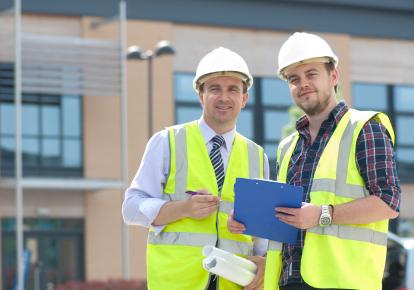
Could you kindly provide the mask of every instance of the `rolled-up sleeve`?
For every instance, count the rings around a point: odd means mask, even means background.
[[[126,191],[122,207],[122,213],[125,223],[132,225],[139,225],[145,227],[150,227],[152,223],[157,216],[161,208],[166,202],[163,198],[163,188],[168,175],[169,159],[168,130],[163,130],[152,137],[148,143],[138,170],[130,186]],[[156,232],[162,231],[163,226],[155,227]]]
[[[360,173],[364,180],[367,188],[371,194],[379,197],[394,210],[399,212],[400,208],[401,190],[397,173],[395,153],[391,139],[385,127],[381,124],[374,120],[371,120],[364,125],[359,135],[356,146],[356,158]]]

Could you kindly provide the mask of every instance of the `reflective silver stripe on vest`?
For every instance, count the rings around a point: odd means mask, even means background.
[[[352,124],[349,120],[340,141],[339,148],[336,173],[336,184],[338,185],[346,183],[348,167],[349,160],[351,148],[352,146],[353,134],[357,123]]]
[[[260,157],[259,152],[260,154],[259,148],[255,143],[250,140],[246,139],[245,140],[247,141],[248,151],[249,174],[250,179],[251,178],[260,178]]]
[[[148,237],[148,243],[158,245],[177,245],[194,246],[215,245],[217,237],[216,234],[197,233],[179,232],[162,232],[157,235],[153,232],[149,232]]]
[[[177,232],[162,232],[156,236],[154,232],[150,232],[148,236],[148,243],[155,245],[172,245],[191,246],[202,247],[206,245],[216,245],[216,240],[217,236],[214,234],[199,233]],[[230,252],[236,254],[248,255],[249,256],[253,254],[253,245],[249,243],[241,242],[232,240],[224,239],[220,239],[219,243],[219,247],[222,249]]]
[[[340,142],[339,147],[338,161],[337,165],[336,178],[336,189],[335,194],[345,197],[354,198],[352,199],[361,198],[369,195],[369,191],[363,186],[357,185],[347,184],[347,179],[349,159],[351,153],[353,138],[354,132],[358,122],[352,122],[350,120],[345,130]]]
[[[232,240],[224,239],[220,239],[218,245],[219,248],[225,250],[234,254],[241,254],[246,256],[250,256],[253,255],[253,244],[251,243],[241,242]]]
[[[268,251],[281,251],[282,249],[282,245],[283,245],[282,243],[270,240],[269,239],[268,247]]]
[[[369,191],[364,187],[357,185],[348,184],[344,183],[339,183],[332,179],[313,179],[311,192],[320,191],[332,192],[336,194],[335,195],[343,197],[348,197],[354,199],[360,198],[364,196],[369,196]]]
[[[290,138],[289,139],[284,145],[281,149],[280,160],[278,160],[280,166],[282,162],[283,161],[286,154],[291,145],[298,133],[292,133],[291,135],[286,138]]]
[[[371,229],[344,225],[329,225],[331,226],[321,227],[320,226],[308,229],[307,232],[310,232],[321,235],[326,235],[338,237],[338,238],[352,240],[366,242],[376,244],[382,246],[387,246],[387,233],[379,232]]]
[[[163,199],[169,201],[174,200],[174,201],[178,200],[182,200],[188,198],[185,193],[186,189],[188,170],[187,154],[186,133],[186,128],[187,127],[183,126],[178,128],[174,128],[175,142],[176,175],[175,176],[175,194],[163,194]],[[170,150],[170,154],[172,154],[171,149]],[[170,160],[170,167],[171,165],[171,158]]]
[[[225,201],[220,201],[219,210],[219,211],[227,214],[231,214],[230,213],[234,208],[234,204],[233,202]]]
[[[176,200],[180,200],[188,198],[186,195],[187,180],[188,170],[187,153],[186,132],[186,127],[184,126],[178,130],[175,137],[176,141],[176,147],[175,145],[176,155],[176,165],[175,188],[175,193],[173,199]]]
[[[369,192],[364,186],[351,184],[347,184],[348,167],[350,154],[353,145],[353,135],[358,122],[353,122],[350,120],[347,125],[340,141],[339,148],[337,165],[336,172],[336,180],[324,179],[313,179],[311,191],[325,191],[332,192],[339,196],[355,199],[364,197],[369,196]],[[351,115],[350,119],[353,117]]]

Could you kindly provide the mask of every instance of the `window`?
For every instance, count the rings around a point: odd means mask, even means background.
[[[404,86],[380,84],[354,83],[352,88],[353,102],[355,108],[365,110],[375,110],[384,112],[389,116],[394,127],[396,138],[396,145],[395,147],[399,177],[403,181],[413,181],[413,177],[411,173],[414,168],[414,135],[407,134],[414,125],[414,86]]]
[[[292,102],[288,88],[285,82],[274,78],[255,78],[252,88],[249,91],[249,99],[245,108],[242,110],[237,123],[237,129],[240,133],[249,138],[262,145],[269,159],[270,165],[270,176],[274,179],[276,175],[275,171],[276,167],[276,148],[281,139],[282,133],[282,129],[289,121],[289,116],[288,109],[292,106]],[[193,88],[192,83],[194,75],[189,73],[176,73],[175,76],[176,123],[182,123],[198,119],[202,113],[202,109],[199,102],[199,98]]]
[[[22,97],[22,140],[23,162],[23,176],[81,176],[83,171],[83,162],[81,114],[82,108],[81,97],[77,95],[58,95],[32,94],[24,93]],[[0,64],[0,150],[1,176],[13,176],[15,159],[15,116],[14,93],[14,68],[12,64]]]

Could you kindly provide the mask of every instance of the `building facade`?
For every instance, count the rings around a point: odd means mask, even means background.
[[[288,109],[293,105],[286,84],[276,78],[277,51],[293,31],[310,31],[325,37],[339,57],[341,95],[348,104],[356,108],[385,111],[390,117],[395,127],[397,139],[396,151],[403,192],[400,219],[392,228],[401,236],[414,236],[414,148],[414,138],[409,131],[414,125],[414,3],[407,0],[391,1],[270,1],[166,0],[146,1],[127,2],[126,46],[137,45],[145,50],[152,49],[161,40],[170,40],[176,52],[174,56],[162,56],[153,59],[153,111],[148,113],[148,63],[144,61],[127,61],[128,181],[132,179],[139,165],[150,132],[146,129],[151,118],[155,132],[167,126],[199,118],[201,109],[191,83],[196,67],[202,56],[216,47],[223,46],[238,52],[248,63],[254,79],[249,101],[238,121],[238,130],[263,146],[271,161],[273,176],[277,144],[283,135],[283,126],[289,122]],[[24,246],[31,250],[30,289],[40,289],[70,280],[92,280],[124,277],[124,229],[121,214],[123,190],[92,184],[92,180],[117,180],[121,178],[121,135],[119,124],[121,117],[121,98],[85,93],[54,93],[40,92],[35,89],[23,92],[23,133],[23,174],[37,185],[24,188]],[[15,136],[14,110],[14,57],[1,49],[13,36],[9,10],[14,2],[1,1],[0,6],[0,92],[0,191],[1,250],[0,279],[3,289],[12,289],[15,279],[16,209],[13,185]],[[75,40],[116,40],[119,36],[119,22],[111,17],[118,14],[118,1],[72,1],[57,5],[55,1],[37,0],[23,3],[22,31],[28,36],[64,38]],[[146,229],[129,226],[127,235],[129,247],[127,265],[129,278],[145,279],[145,257]],[[59,66],[58,72],[66,72],[59,82],[69,84],[73,63]],[[46,180],[73,180],[78,186],[41,185]],[[23,47],[23,66],[31,47]],[[85,77],[98,77],[100,71],[89,71]],[[53,57],[53,52],[39,53],[48,59]],[[113,79],[109,78],[99,86],[105,87]],[[90,55],[98,55],[102,51],[96,50]],[[117,72],[113,71],[113,78],[118,78]]]

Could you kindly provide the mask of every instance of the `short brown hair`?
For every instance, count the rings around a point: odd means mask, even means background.
[[[327,63],[325,63],[326,70],[327,68],[328,73],[332,72],[335,68],[335,63],[334,63],[331,61]],[[337,92],[337,84],[334,88],[335,92],[336,94]]]

